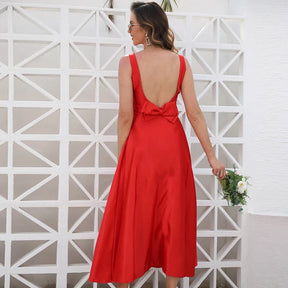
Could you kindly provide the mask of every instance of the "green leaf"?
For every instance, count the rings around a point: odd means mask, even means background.
[[[172,9],[171,1],[169,0],[162,0],[161,6],[165,12],[173,12],[173,7]],[[178,8],[178,5],[176,1],[177,0],[174,0],[174,2]]]
[[[242,175],[239,175],[235,172],[237,172],[235,164],[233,166],[233,170],[226,169],[226,175],[224,179],[218,179],[222,189],[218,191],[222,196],[227,202],[229,206],[241,206],[248,204],[246,198],[250,198],[248,194],[247,195],[247,190],[243,193],[242,194],[238,192],[237,187],[239,181],[243,181],[242,180],[243,177],[247,182],[250,185],[247,180],[250,177]],[[238,211],[243,211],[242,207]]]

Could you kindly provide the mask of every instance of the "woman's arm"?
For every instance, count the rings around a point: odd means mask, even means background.
[[[224,178],[226,173],[224,165],[216,158],[212,145],[210,141],[206,122],[203,114],[199,106],[195,92],[193,76],[191,68],[188,61],[185,58],[186,68],[186,72],[183,79],[181,91],[188,119],[193,129],[201,144],[209,162],[212,168],[212,173],[220,178]]]
[[[119,88],[119,108],[117,124],[118,148],[118,160],[121,153],[121,151],[130,131],[133,119],[133,88],[131,76],[131,68],[129,56],[123,56],[119,62],[118,76]]]

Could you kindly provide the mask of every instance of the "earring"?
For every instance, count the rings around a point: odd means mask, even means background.
[[[146,39],[146,44],[147,46],[151,45],[150,39],[149,38],[147,33],[147,31],[145,35]]]

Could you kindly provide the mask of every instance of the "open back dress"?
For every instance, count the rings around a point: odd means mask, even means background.
[[[194,178],[191,163],[191,158],[187,139],[182,125],[178,116],[178,111],[176,103],[186,69],[184,56],[179,55],[180,69],[178,80],[177,91],[171,100],[160,107],[148,100],[144,94],[141,82],[140,73],[135,52],[129,55],[132,71],[134,116],[131,129],[121,151],[107,201],[97,240],[89,278],[90,282],[107,283],[111,282],[122,283],[129,283],[142,276],[152,267],[162,267],[163,272],[168,276],[181,277],[193,277],[197,263],[196,235],[197,221],[197,208]]]

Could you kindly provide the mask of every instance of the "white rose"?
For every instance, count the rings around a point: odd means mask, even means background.
[[[247,182],[243,181],[239,181],[237,185],[237,191],[241,194],[243,194],[247,189]]]

